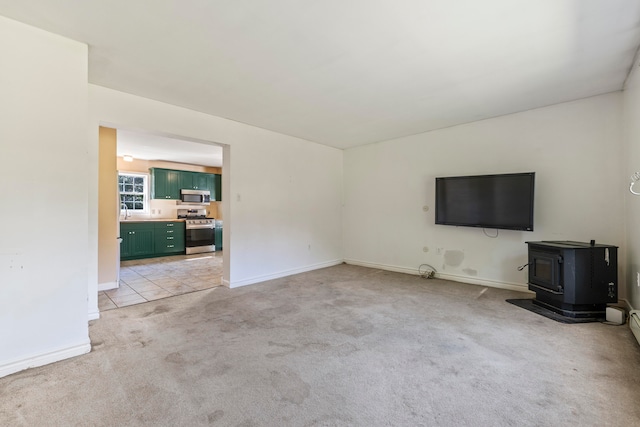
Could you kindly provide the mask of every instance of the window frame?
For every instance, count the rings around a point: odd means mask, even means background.
[[[118,170],[118,181],[117,185],[119,208],[120,215],[125,215],[125,211],[122,206],[123,203],[122,198],[123,194],[137,195],[141,193],[135,192],[122,192],[120,189],[120,177],[125,176],[138,177],[143,178],[143,209],[128,209],[129,215],[145,215],[149,214],[150,208],[150,176],[148,173],[131,171],[124,171]]]

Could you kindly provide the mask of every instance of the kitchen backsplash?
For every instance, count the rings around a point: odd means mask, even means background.
[[[150,211],[148,214],[135,214],[131,216],[139,219],[143,218],[156,219],[173,219],[177,218],[177,209],[184,209],[188,207],[187,205],[177,205],[175,200],[169,200],[153,199],[149,201]],[[207,210],[207,216],[216,219],[222,219],[221,213],[222,213],[221,209],[219,205],[222,202],[212,202],[207,206],[196,206],[201,209],[204,208]]]

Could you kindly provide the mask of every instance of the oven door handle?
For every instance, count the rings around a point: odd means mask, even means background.
[[[211,225],[191,225],[186,227],[186,230],[199,229],[213,229],[215,228]]]

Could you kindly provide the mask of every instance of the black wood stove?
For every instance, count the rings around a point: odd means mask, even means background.
[[[529,270],[528,289],[537,293],[533,303],[565,316],[577,318],[604,317],[606,308],[606,303],[618,303],[617,268],[617,246],[597,244],[593,241],[589,243],[570,241],[540,241],[538,242],[528,242],[528,260]]]

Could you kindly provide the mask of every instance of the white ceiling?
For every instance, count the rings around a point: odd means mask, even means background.
[[[223,152],[222,147],[205,143],[179,139],[132,131],[121,129],[117,129],[117,156],[130,155],[136,159],[153,160],[161,160],[206,166],[217,167],[222,167]]]
[[[640,42],[640,0],[245,0],[55,0],[0,0],[0,14],[88,44],[89,48],[89,82],[336,147],[347,148],[622,89]]]

